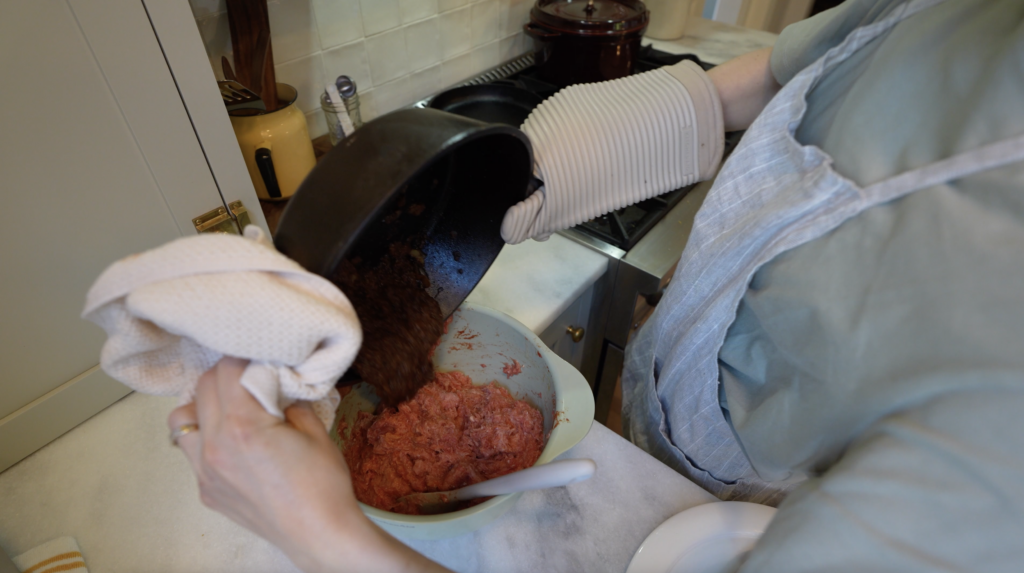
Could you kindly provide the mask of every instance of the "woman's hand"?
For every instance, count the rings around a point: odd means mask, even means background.
[[[286,409],[284,422],[267,413],[238,381],[248,362],[226,357],[199,379],[195,402],[172,411],[167,422],[173,430],[194,422],[200,429],[181,436],[177,441],[195,471],[203,503],[278,546],[304,571],[420,571],[444,569],[396,541],[369,521],[358,508],[345,460],[307,404]]]

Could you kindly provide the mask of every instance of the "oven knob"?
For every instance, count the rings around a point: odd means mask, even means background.
[[[573,342],[576,343],[580,342],[583,338],[585,334],[585,331],[583,327],[578,327],[568,326],[566,331],[571,337]]]
[[[652,307],[657,306],[664,294],[664,289],[660,289],[660,290],[652,294],[641,295],[644,299],[647,304]]]

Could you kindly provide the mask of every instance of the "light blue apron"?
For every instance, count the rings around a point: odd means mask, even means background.
[[[944,0],[911,0],[883,20],[858,29],[787,83],[752,125],[722,169],[696,217],[693,230],[668,289],[653,316],[628,345],[623,377],[623,430],[633,442],[723,500],[736,499],[774,505],[805,475],[794,475],[784,482],[763,482],[744,453],[720,406],[718,355],[751,278],[758,268],[779,254],[821,236],[865,210],[924,188],[1024,159],[1024,136],[1001,141],[916,169],[863,188],[833,171],[831,158],[817,147],[801,145],[794,136],[807,110],[806,96],[821,78],[862,47],[906,18]]]

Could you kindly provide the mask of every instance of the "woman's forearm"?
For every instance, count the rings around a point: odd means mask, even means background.
[[[747,129],[781,87],[771,72],[770,65],[771,48],[764,48],[735,58],[711,69],[708,74],[718,91],[722,104],[726,132]]]

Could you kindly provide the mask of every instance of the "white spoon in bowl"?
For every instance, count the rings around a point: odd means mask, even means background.
[[[585,480],[592,476],[596,470],[596,463],[589,459],[572,459],[551,462],[543,465],[532,467],[454,490],[428,493],[415,493],[399,498],[398,503],[408,502],[420,507],[422,514],[435,514],[448,512],[456,509],[458,502],[476,498],[494,496],[545,488],[562,486]]]

